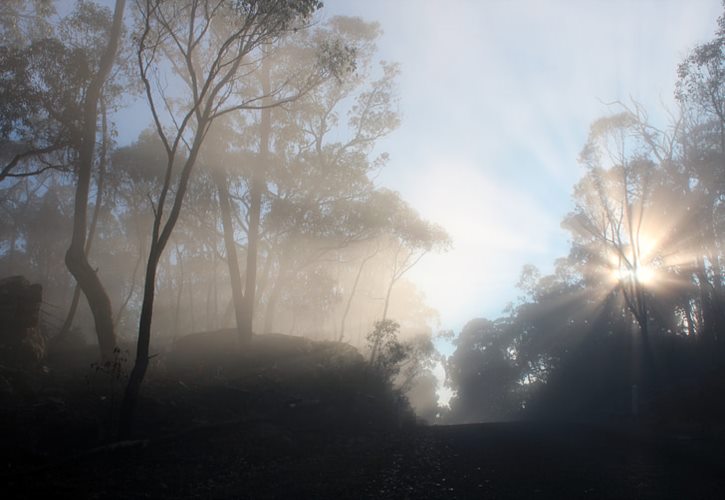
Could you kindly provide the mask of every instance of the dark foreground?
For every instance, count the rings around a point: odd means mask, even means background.
[[[408,428],[392,431],[355,432],[341,429],[321,429],[304,416],[305,408],[297,408],[294,420],[232,422],[200,427],[160,439],[134,442],[99,449],[35,468],[17,468],[6,473],[3,480],[14,499],[41,493],[51,498],[477,498],[725,498],[725,456],[718,442],[691,437],[599,428],[580,424],[546,423],[510,423]]]
[[[255,336],[242,352],[231,348],[229,332],[221,331],[185,337],[172,351],[158,358],[154,374],[145,383],[132,441],[113,443],[122,374],[64,354],[56,364],[40,371],[0,366],[0,477],[2,498],[195,499],[251,498],[330,499],[367,498],[381,499],[472,498],[671,498],[676,499],[725,498],[725,441],[719,421],[697,424],[682,422],[664,425],[650,418],[639,427],[624,421],[605,426],[556,422],[528,422],[428,427],[416,424],[406,403],[393,391],[387,379],[372,371],[357,351],[343,344],[276,335]]]

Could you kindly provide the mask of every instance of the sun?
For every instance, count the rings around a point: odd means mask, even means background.
[[[656,280],[656,273],[654,269],[650,266],[642,266],[637,270],[635,274],[637,280],[641,283],[646,285],[651,284]]]
[[[656,252],[656,245],[654,240],[650,238],[640,238],[636,252],[633,251],[631,246],[627,247],[624,252],[618,252],[610,254],[608,259],[609,263],[609,271],[612,281],[619,284],[636,282],[642,285],[651,286],[657,281],[658,274],[653,256]]]
[[[640,266],[636,271],[625,266],[621,266],[612,270],[612,277],[615,282],[625,282],[635,280],[641,284],[646,285],[652,285],[656,280],[656,271],[650,266]]]

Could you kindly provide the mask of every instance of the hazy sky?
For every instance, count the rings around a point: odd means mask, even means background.
[[[446,227],[454,241],[454,250],[442,256],[428,256],[409,275],[424,291],[430,304],[441,312],[442,327],[458,330],[470,319],[480,316],[494,317],[519,294],[515,287],[522,265],[532,263],[549,272],[555,258],[567,254],[567,236],[558,224],[571,207],[571,188],[583,172],[576,162],[592,121],[609,110],[603,102],[633,98],[647,105],[652,116],[662,115],[662,103],[671,104],[677,64],[694,44],[712,38],[721,8],[720,0],[538,0],[460,0],[447,2],[419,0],[326,0],[324,18],[342,13],[380,22],[385,33],[379,44],[381,58],[402,63],[400,86],[401,127],[381,144],[380,150],[388,151],[392,159],[378,181],[399,191],[424,216]]]
[[[662,103],[671,105],[677,65],[693,46],[712,37],[721,8],[720,0],[449,0],[326,0],[321,19],[339,15],[358,16],[381,24],[384,34],[378,45],[381,59],[402,63],[399,92],[402,126],[380,143],[379,151],[389,151],[391,160],[377,182],[399,191],[423,216],[444,226],[452,236],[455,249],[443,255],[429,255],[408,275],[424,292],[430,305],[441,313],[441,328],[459,330],[469,320],[480,316],[495,317],[519,294],[515,287],[523,264],[532,263],[548,273],[555,259],[568,253],[567,235],[558,224],[572,206],[570,192],[583,171],[576,161],[592,121],[609,111],[604,102],[634,98],[646,105],[652,116],[662,115]],[[120,142],[134,141],[139,131],[141,109],[139,102],[121,113]]]

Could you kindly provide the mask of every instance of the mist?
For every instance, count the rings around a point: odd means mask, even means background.
[[[4,1],[0,8],[0,405],[7,491],[13,498],[48,493],[110,498],[308,498],[635,497],[721,498],[725,371],[724,308],[725,4],[699,3],[649,62],[645,56],[663,32],[646,21],[655,3],[623,8],[621,26],[610,7],[594,2],[575,7],[559,2],[523,13],[527,2],[435,5],[259,0]],[[529,30],[518,40],[500,30],[516,18]],[[668,4],[658,15],[665,27],[673,25],[679,7]],[[601,39],[617,38],[610,52]],[[580,51],[571,44],[589,34]]]

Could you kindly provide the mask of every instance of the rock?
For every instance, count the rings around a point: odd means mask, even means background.
[[[39,325],[40,309],[42,302],[42,287],[38,284],[32,284],[22,276],[13,276],[0,280],[0,342],[0,363],[11,366],[26,367],[36,365],[45,355],[45,340],[40,332]]]

